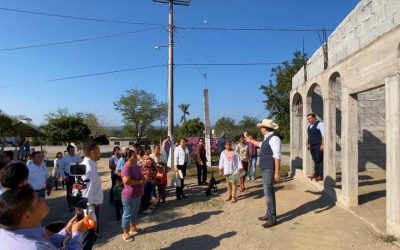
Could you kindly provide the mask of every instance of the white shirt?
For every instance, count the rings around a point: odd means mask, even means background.
[[[278,159],[280,159],[281,155],[281,141],[279,137],[277,136],[272,136],[269,142],[269,144],[272,150],[273,154],[273,158]],[[264,135],[264,140],[261,142],[264,143],[266,138],[272,134],[274,133],[272,132],[268,132],[268,133]]]
[[[324,126],[323,122],[319,121],[318,126],[317,124],[317,129],[320,130],[321,135],[323,138],[324,134]],[[315,122],[309,126],[310,129],[314,126]]]
[[[184,163],[189,163],[189,151],[187,147],[184,149],[183,150],[182,146],[179,146],[175,148],[174,155],[174,164],[177,165],[184,165]]]
[[[219,163],[219,169],[223,169],[223,174],[226,175],[232,174],[238,169],[243,169],[242,164],[239,156],[235,150],[229,151],[225,150],[221,152]],[[232,159],[228,159],[230,158],[228,153],[226,152],[230,152],[232,157]]]
[[[40,190],[44,188],[46,188],[46,182],[48,178],[48,174],[46,165],[42,162],[38,167],[32,160],[27,166],[29,173],[28,178],[28,182],[33,189],[36,190]]]
[[[81,160],[80,157],[77,155],[72,156],[68,154],[67,154],[59,161],[58,162],[59,168],[59,172],[62,177],[66,177],[65,176],[64,172],[68,174],[70,173],[70,164],[76,164],[78,161],[80,164]]]
[[[86,180],[90,180],[87,184],[87,188],[83,190],[82,196],[86,198],[87,198],[89,203],[92,204],[98,205],[103,203],[103,191],[101,185],[101,181],[100,177],[98,173],[98,167],[96,162],[92,160],[87,157],[85,157],[81,163],[82,164],[86,166],[86,174],[81,178],[85,181]]]

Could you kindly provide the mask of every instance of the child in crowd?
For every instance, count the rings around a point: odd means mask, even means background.
[[[166,195],[167,179],[167,175],[164,162],[159,162],[157,165],[157,172],[155,181],[157,188],[158,193],[157,198],[157,203],[160,204],[164,204],[165,202]]]
[[[116,220],[119,221],[121,220],[122,203],[121,198],[121,194],[124,187],[121,177],[117,175],[116,178],[116,184],[113,188],[113,197],[115,208],[116,216]]]

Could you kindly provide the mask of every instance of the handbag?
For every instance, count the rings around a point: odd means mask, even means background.
[[[176,173],[175,178],[174,176],[171,180],[171,186],[174,187],[180,187],[181,185],[181,179],[179,179],[177,175]]]

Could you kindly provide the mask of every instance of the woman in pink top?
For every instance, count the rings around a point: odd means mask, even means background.
[[[122,169],[121,176],[124,184],[124,188],[121,194],[121,198],[123,206],[122,226],[123,232],[122,238],[126,241],[132,241],[135,239],[133,238],[137,233],[137,229],[135,223],[138,213],[140,205],[141,198],[144,193],[144,177],[141,169],[137,164],[137,154],[132,150],[127,151],[127,161]]]

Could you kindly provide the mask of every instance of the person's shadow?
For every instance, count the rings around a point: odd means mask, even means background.
[[[305,203],[294,209],[283,214],[277,216],[278,222],[283,223],[291,220],[302,215],[312,212],[317,213],[321,213],[334,207],[337,204],[335,203],[336,197],[335,192],[332,186],[333,181],[331,177],[327,176],[324,180],[324,190],[320,192],[315,192],[307,190],[306,192],[319,196],[318,198],[312,201]],[[331,197],[328,197],[327,193],[329,193]]]
[[[207,249],[214,249],[220,246],[220,242],[222,239],[231,237],[237,234],[237,232],[233,231],[232,232],[228,232],[216,237],[214,237],[210,235],[203,235],[192,237],[186,238],[173,243],[168,247],[164,248],[161,249],[166,250],[170,250],[177,249],[175,250],[188,249],[194,250],[198,249],[200,250]]]
[[[220,214],[223,212],[219,210],[217,211],[201,212],[194,215],[181,218],[178,218],[167,222],[158,224],[153,226],[148,227],[140,234],[144,234],[153,232],[157,232],[165,230],[170,230],[168,229],[183,227],[189,225],[193,225],[200,224],[204,221],[208,220],[211,216]]]

